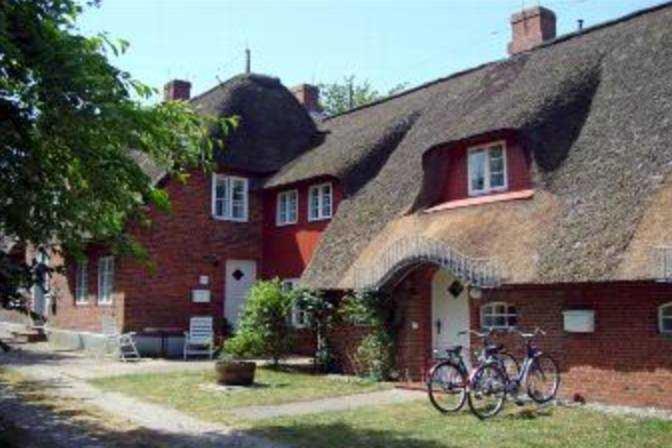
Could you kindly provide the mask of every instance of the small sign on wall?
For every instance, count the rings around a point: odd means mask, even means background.
[[[567,310],[563,311],[564,321],[564,331],[571,333],[591,333],[595,331],[595,312],[592,310]]]
[[[206,303],[210,302],[210,290],[206,289],[194,289],[191,291],[192,301],[195,303]]]

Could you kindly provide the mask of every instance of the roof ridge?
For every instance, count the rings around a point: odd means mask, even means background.
[[[522,54],[528,54],[543,48],[558,44],[577,37],[583,36],[592,32],[634,19],[647,14],[652,13],[665,8],[672,7],[672,0],[668,0],[660,4],[634,11],[625,15],[590,26],[578,31],[570,32],[538,45],[531,49],[506,58],[498,59],[469,68],[458,71],[443,77],[428,81],[417,86],[379,99],[327,117],[322,120],[326,121],[381,104],[386,102],[415,92],[439,83],[471,73],[482,69],[488,66],[505,62]]]

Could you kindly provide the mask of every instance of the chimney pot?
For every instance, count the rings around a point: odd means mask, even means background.
[[[191,83],[183,80],[176,79],[172,80],[165,84],[164,89],[164,101],[182,100],[186,101],[190,99]]]
[[[319,88],[316,86],[308,84],[301,84],[289,89],[301,105],[302,104],[311,116],[320,116],[323,110],[319,104]]]
[[[556,18],[555,14],[552,10],[542,7],[532,7],[512,15],[511,19],[512,33],[512,40],[509,44],[508,49],[509,54],[512,55],[529,50],[543,43],[556,37]]]

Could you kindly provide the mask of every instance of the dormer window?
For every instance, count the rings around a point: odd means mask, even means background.
[[[506,190],[507,186],[506,145],[504,141],[490,143],[469,148],[468,155],[468,167],[469,179],[468,190],[470,196],[476,196]]]
[[[246,178],[217,174],[213,174],[212,189],[212,214],[215,219],[244,222],[248,220],[248,181]]]
[[[298,213],[298,190],[291,190],[289,191],[285,191],[278,193],[277,200],[277,209],[276,224],[279,226],[288,225],[297,223]]]
[[[332,200],[333,196],[331,183],[326,183],[322,184],[311,186],[309,190],[308,217],[309,221],[314,221],[328,219],[332,217]]]

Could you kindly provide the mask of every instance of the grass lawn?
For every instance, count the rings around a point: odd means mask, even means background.
[[[617,448],[621,447],[654,448],[672,447],[672,422],[606,415],[582,409],[555,407],[537,411],[533,408],[518,408],[510,403],[504,412],[492,420],[481,422],[467,412],[456,415],[445,416],[438,413],[426,402],[419,401],[405,404],[366,408],[346,412],[318,414],[296,417],[286,417],[255,422],[251,432],[300,447],[435,448],[470,448],[474,447],[523,448],[569,447],[576,448]]]
[[[257,368],[254,387],[248,389],[228,391],[214,390],[215,372],[177,372],[161,374],[139,374],[95,379],[90,381],[92,385],[107,391],[119,392],[141,399],[173,407],[202,419],[224,423],[236,422],[234,408],[257,405],[270,405],[355,394],[390,388],[389,384],[377,383],[360,379],[338,379],[320,375],[309,374],[286,368],[275,370],[268,368]]]

